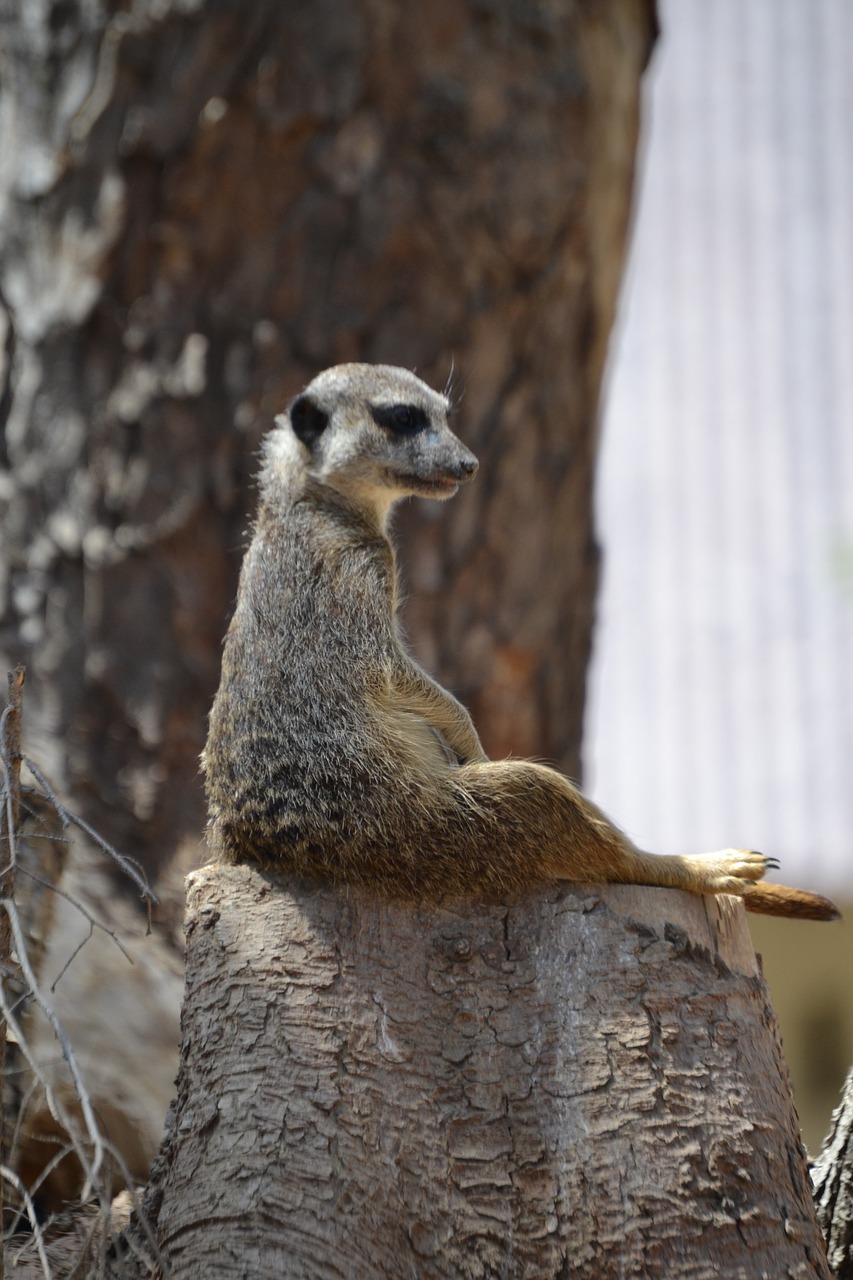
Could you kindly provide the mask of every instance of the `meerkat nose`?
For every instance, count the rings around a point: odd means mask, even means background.
[[[478,469],[479,463],[477,459],[472,455],[467,456],[459,459],[454,470],[464,477],[472,477]]]

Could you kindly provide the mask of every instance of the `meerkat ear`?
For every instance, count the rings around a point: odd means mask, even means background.
[[[329,415],[311,400],[308,395],[302,394],[296,398],[290,406],[289,415],[291,425],[296,437],[310,449],[328,425]]]

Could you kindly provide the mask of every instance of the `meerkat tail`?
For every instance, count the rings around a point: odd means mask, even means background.
[[[746,910],[754,913],[807,920],[828,921],[840,918],[841,912],[830,900],[814,893],[781,885],[761,883],[748,886],[741,895]]]

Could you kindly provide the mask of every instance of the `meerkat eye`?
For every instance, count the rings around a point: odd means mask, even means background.
[[[377,424],[395,434],[404,435],[415,434],[429,427],[429,417],[426,411],[419,406],[407,404],[371,406],[371,413]]]

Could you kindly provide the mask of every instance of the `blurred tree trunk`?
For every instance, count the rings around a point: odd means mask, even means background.
[[[576,776],[598,566],[591,502],[598,396],[625,245],[635,158],[640,81],[655,35],[653,0],[436,0],[428,5],[382,0],[133,0],[3,0],[0,84],[0,659],[29,665],[27,748],[90,821],[153,874],[197,860],[204,815],[196,768],[245,537],[257,447],[274,414],[319,368],[352,358],[404,364],[440,386],[458,369],[458,429],[482,459],[479,481],[447,508],[414,503],[401,519],[412,641],[422,659],[472,707],[488,751],[551,757]],[[71,1015],[103,1061],[103,1001],[81,1000]],[[89,944],[74,961],[75,991],[103,990],[107,969]],[[170,957],[162,958],[158,1028],[167,1036],[176,1018]],[[149,1152],[160,1117],[131,1117]],[[121,1008],[122,974],[108,956],[112,1008]],[[138,1062],[134,1033],[107,1028]],[[114,1105],[107,1084],[94,1098],[105,1115]],[[97,887],[97,911],[110,911],[110,894]],[[55,973],[73,949],[61,936]],[[76,892],[92,880],[78,865]],[[123,1007],[147,1007],[135,993]]]

